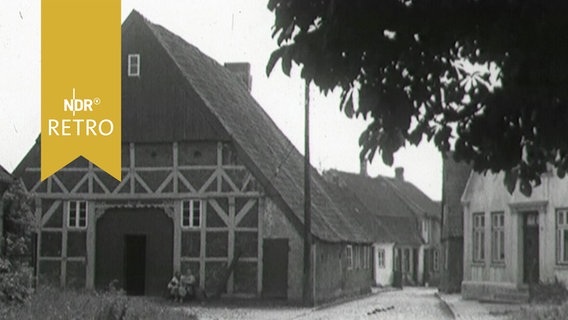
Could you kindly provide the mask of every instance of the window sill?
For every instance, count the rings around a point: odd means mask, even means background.
[[[476,267],[485,267],[485,262],[477,261],[473,261],[471,265],[471,266]]]
[[[555,269],[560,270],[568,270],[568,263],[556,263],[555,268]]]
[[[493,268],[506,268],[506,266],[505,262],[492,262],[490,266]]]

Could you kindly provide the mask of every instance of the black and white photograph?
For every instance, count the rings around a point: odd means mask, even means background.
[[[54,0],[2,0],[0,8],[0,319],[258,319],[262,320],[361,319],[568,319],[568,32],[568,6],[559,0],[373,0],[115,0],[120,6],[120,52],[115,52],[120,71],[120,180],[82,153],[45,179],[42,172],[46,147],[44,119],[45,55],[42,8]],[[80,64],[102,69],[101,61],[85,57]],[[104,51],[105,43],[92,42],[92,52]],[[69,38],[64,49],[73,51],[74,41]]]

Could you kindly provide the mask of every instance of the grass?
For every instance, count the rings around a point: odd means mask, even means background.
[[[519,313],[515,314],[513,317],[514,319],[523,320],[565,320],[568,315],[568,302],[561,305],[532,305],[529,307],[525,307],[521,309]]]
[[[53,288],[42,288],[31,296],[29,300],[23,304],[0,305],[0,319],[91,319],[95,320],[120,319],[198,319],[195,315],[184,313],[181,309],[174,308],[166,303],[162,303],[141,297],[131,298],[116,292],[110,292],[102,293],[82,291],[64,290]]]

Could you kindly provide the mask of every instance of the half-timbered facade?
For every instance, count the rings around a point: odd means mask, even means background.
[[[242,63],[222,66],[176,35],[150,22],[134,11],[122,25],[122,181],[117,181],[81,157],[41,183],[39,177],[40,143],[39,139],[15,171],[36,200],[36,215],[40,222],[37,251],[37,268],[40,283],[53,283],[66,287],[105,288],[111,283],[133,294],[162,295],[174,271],[190,268],[198,277],[200,286],[210,293],[220,292],[229,295],[274,297],[298,300],[302,297],[303,236],[303,158],[251,96],[248,66]],[[333,200],[320,175],[312,170],[312,209],[313,257],[310,281],[312,301],[316,303],[344,295],[368,291],[372,283],[371,252],[371,235]]]

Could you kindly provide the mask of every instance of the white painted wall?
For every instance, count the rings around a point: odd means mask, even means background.
[[[464,206],[464,282],[488,282],[508,284],[518,286],[523,283],[523,251],[522,211],[538,211],[539,231],[539,268],[541,281],[552,281],[557,278],[568,283],[568,266],[558,265],[556,261],[556,209],[568,208],[568,178],[559,179],[553,172],[543,175],[541,185],[533,189],[532,195],[528,197],[524,196],[517,189],[512,195],[507,192],[503,182],[503,174],[472,175],[462,198]],[[490,213],[502,210],[505,214],[505,264],[500,266],[493,265],[491,261],[491,226]],[[485,263],[472,263],[472,213],[485,212]]]
[[[389,243],[387,244],[375,244],[373,252],[374,252],[374,267],[375,271],[374,274],[375,284],[379,286],[391,286],[393,282],[394,262],[394,243]],[[383,269],[378,266],[378,252],[383,249],[385,253],[385,264]]]

